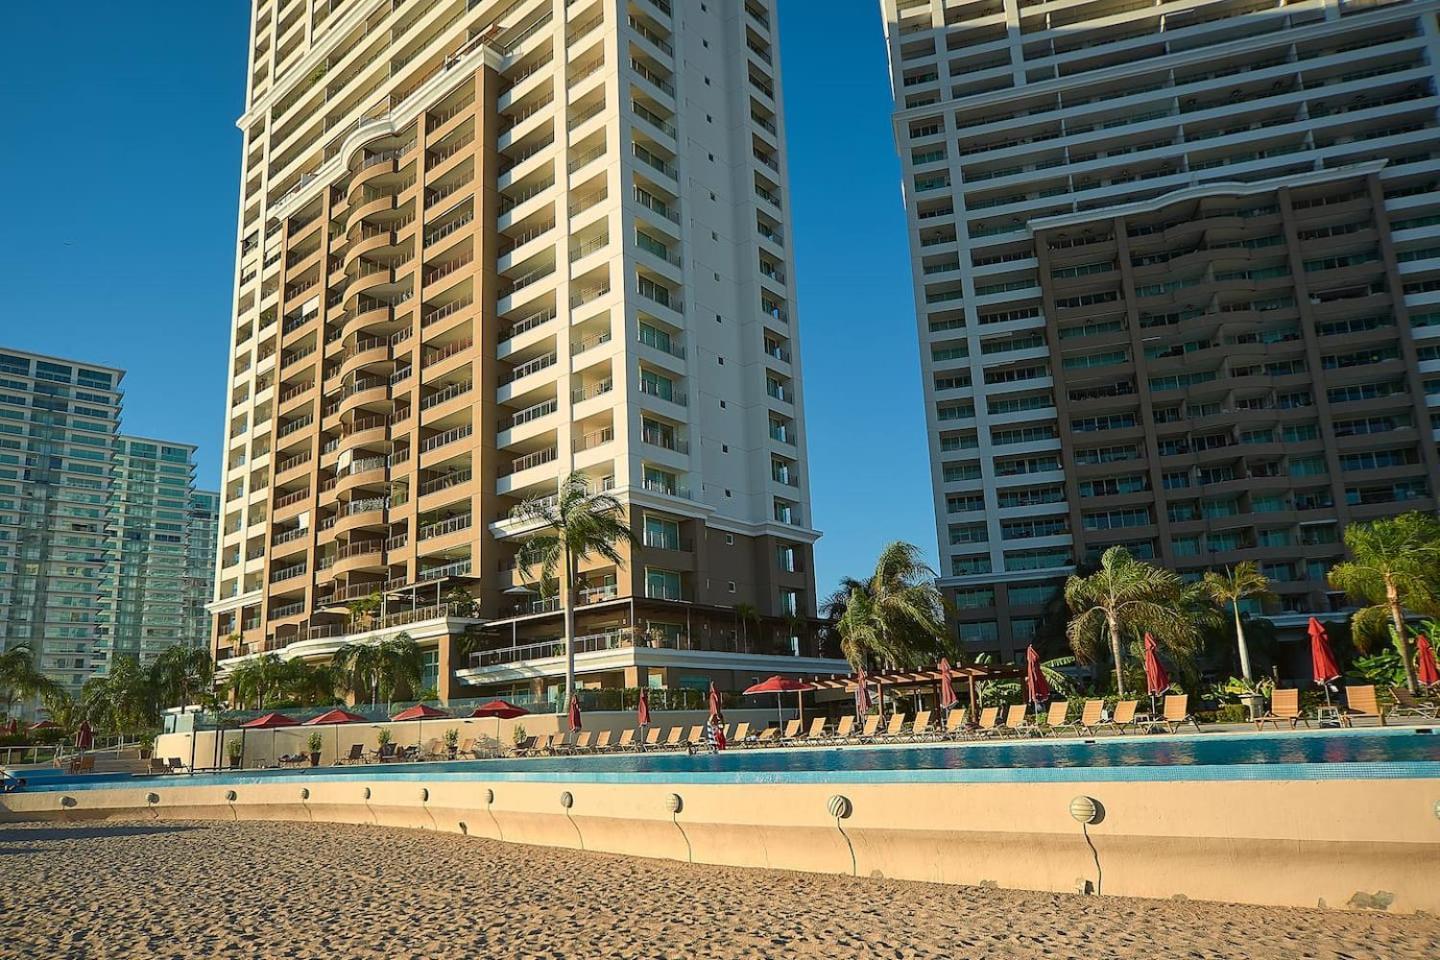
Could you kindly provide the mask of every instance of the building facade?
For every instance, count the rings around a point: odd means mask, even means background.
[[[218,539],[220,499],[218,491],[192,489],[189,493],[186,520],[185,565],[182,588],[183,596],[184,636],[187,642],[208,648],[212,629],[211,617],[207,608],[213,598],[215,586],[216,544]]]
[[[1437,3],[1428,2],[1020,3],[883,0],[908,214],[940,551],[965,646],[1012,658],[1031,640],[1065,575],[1116,543],[1194,579],[1208,569],[1254,559],[1278,595],[1263,611],[1283,622],[1344,605],[1323,582],[1347,522],[1436,506],[1440,412],[1440,149],[1436,112]]]
[[[112,481],[111,454],[119,426],[122,370],[0,347],[0,636],[5,647],[27,642],[39,670],[74,694],[105,658],[98,627],[102,609],[100,586],[112,545],[106,532]]]
[[[254,6],[237,253],[235,317],[213,634],[221,663],[266,651],[320,659],[342,645],[404,630],[425,648],[439,695],[552,696],[563,670],[558,606],[514,560],[527,529],[515,516],[521,502],[554,495],[560,478],[575,470],[622,501],[638,540],[621,565],[586,560],[577,585],[580,682],[585,685],[676,685],[836,667],[816,657],[809,501],[774,9],[771,2],[429,0],[327,3],[257,1]]]

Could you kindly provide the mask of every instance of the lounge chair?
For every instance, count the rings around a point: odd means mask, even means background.
[[[1104,712],[1104,702],[1100,699],[1089,699],[1083,704],[1081,717],[1073,722],[1068,722],[1058,725],[1055,729],[1057,734],[1063,731],[1081,733],[1093,735],[1097,729],[1105,723]]]
[[[1411,693],[1404,686],[1391,687],[1395,702],[1388,714],[1389,717],[1412,717],[1420,719],[1434,720],[1440,717],[1440,706],[1433,702],[1420,699]]]
[[[685,738],[685,729],[682,725],[670,729],[666,738],[661,746],[666,749],[676,749],[683,745]]]
[[[335,764],[354,763],[364,762],[365,746],[363,743],[355,743],[350,746],[349,753],[345,756],[336,759]]]
[[[1378,702],[1374,685],[1345,686],[1346,705],[1340,712],[1340,719],[1343,726],[1351,727],[1355,718],[1373,717],[1378,720],[1380,726],[1386,726],[1386,717]]]
[[[182,759],[178,758],[168,758],[168,768],[169,772],[174,773],[184,772],[186,767]]]
[[[165,760],[152,757],[149,762],[149,768],[148,773],[154,775],[166,774],[170,772],[169,767]]]
[[[704,745],[705,737],[706,725],[691,725],[685,738],[683,744],[687,749],[698,748]]]
[[[967,707],[958,709],[950,709],[943,729],[939,734],[940,739],[958,739],[966,735]]]
[[[931,722],[932,710],[922,710],[917,713],[904,738],[910,742],[918,742],[929,737],[931,730]]]
[[[1039,731],[1030,721],[1028,704],[1009,705],[1004,725],[1004,729],[1009,731],[1012,736],[1037,735]]]
[[[612,744],[612,731],[607,730],[597,732],[592,747],[593,751],[599,753],[609,752],[613,749]]]
[[[1171,733],[1176,733],[1181,725],[1188,724],[1194,726],[1197,733],[1201,732],[1197,720],[1188,712],[1188,694],[1179,694],[1165,696],[1162,716],[1145,724],[1150,729],[1160,727]]]
[[[897,711],[892,714],[884,732],[879,739],[891,742],[897,742],[903,739],[905,735],[906,716],[903,712]]]
[[[787,745],[793,742],[798,738],[801,731],[802,721],[798,719],[793,719],[786,722],[780,737],[781,743]]]
[[[727,746],[743,746],[750,738],[750,725],[747,721],[736,724],[732,733],[727,736]]]
[[[1136,727],[1139,700],[1125,700],[1117,702],[1111,716],[1094,725],[1094,729],[1112,728],[1119,733],[1124,733],[1126,727]]]
[[[578,732],[572,745],[569,752],[576,754],[592,752],[593,746],[594,734],[590,731],[582,731]]]
[[[828,739],[827,731],[828,719],[824,717],[815,717],[812,721],[808,729],[802,737],[798,738],[797,742],[805,744],[815,744]]]
[[[1275,688],[1272,692],[1269,709],[1265,714],[1255,719],[1257,730],[1261,730],[1267,722],[1277,728],[1281,722],[1288,722],[1290,729],[1294,730],[1299,722],[1303,722],[1309,728],[1309,720],[1303,716],[1300,704],[1300,690],[1292,688],[1288,689]]]
[[[95,757],[92,755],[81,755],[73,758],[69,765],[69,773],[74,774],[81,774],[94,772],[95,766]]]
[[[382,763],[396,758],[397,746],[393,743],[387,743],[379,746],[373,756],[374,761]]]
[[[854,727],[855,719],[854,715],[846,714],[840,718],[829,739],[832,742],[843,743],[849,741],[852,735]]]
[[[660,745],[662,729],[658,727],[651,727],[646,730],[645,737],[641,749],[657,749]]]
[[[429,760],[433,760],[448,759],[448,748],[442,739],[436,738],[432,738],[425,746],[424,752],[420,759]]]
[[[613,749],[617,751],[630,751],[636,749],[635,736],[635,730],[630,728],[621,731],[618,742],[615,744]]]
[[[1049,706],[1046,717],[1044,733],[1057,734],[1059,730],[1067,726],[1067,720],[1069,708],[1069,701],[1053,701]]]
[[[867,716],[864,721],[861,731],[856,740],[861,743],[870,743],[874,741],[877,735],[878,728],[881,718],[877,715],[872,714]]]
[[[999,726],[999,706],[983,707],[979,716],[977,733],[981,736],[996,736],[1003,732]]]

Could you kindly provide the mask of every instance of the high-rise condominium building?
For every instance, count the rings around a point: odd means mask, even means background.
[[[100,648],[95,665],[97,673],[106,673],[116,657],[129,656],[146,665],[170,645],[204,645],[208,639],[208,619],[203,620],[205,599],[197,600],[197,594],[213,591],[213,549],[216,533],[213,510],[209,523],[194,515],[191,499],[201,495],[194,490],[195,445],[123,435],[115,439],[106,531],[111,545],[100,584],[102,600],[99,622]],[[199,584],[192,583],[195,560],[210,560],[210,568]]]
[[[552,696],[563,672],[562,622],[553,593],[516,565],[522,501],[555,495],[558,479],[575,470],[625,503],[638,542],[618,566],[591,555],[579,564],[578,669],[583,686],[732,684],[762,673],[835,669],[814,655],[810,525],[775,17],[770,0],[671,3],[666,0],[345,0],[258,0],[254,6],[243,165],[215,635],[221,661],[266,651],[325,658],[341,645],[405,631],[425,649],[439,695]]]
[[[1012,656],[1030,640],[1062,577],[1115,543],[1194,578],[1207,569],[1254,559],[1277,594],[1264,611],[1283,620],[1344,604],[1323,582],[1346,524],[1412,509],[1435,510],[1440,399],[1440,146],[1435,77],[1440,38],[1434,2],[1038,2],[883,0],[909,220],[940,550],[967,647]]]
[[[214,595],[216,560],[216,546],[219,528],[220,495],[217,491],[191,490],[188,499],[186,523],[185,566],[182,589],[184,598],[183,605],[185,622],[183,634],[189,643],[208,648],[211,635],[211,619],[207,608]]]
[[[112,479],[111,458],[119,423],[122,371],[108,367],[0,348],[0,639],[0,646],[28,643],[40,671],[75,694],[104,658],[98,628],[102,607],[100,585],[110,552],[107,519]]]

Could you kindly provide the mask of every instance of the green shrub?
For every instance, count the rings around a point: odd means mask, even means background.
[[[1249,712],[1245,704],[1235,703],[1222,703],[1216,710],[1214,716],[1215,722],[1224,723],[1242,723],[1249,720]]]

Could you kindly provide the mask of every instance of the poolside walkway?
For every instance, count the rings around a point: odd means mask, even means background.
[[[0,957],[128,960],[182,958],[364,958],[445,960],[483,956],[527,958],[846,958],[851,957],[1088,958],[1378,958],[1416,960],[1440,957],[1440,919],[1379,914],[1068,896],[700,866],[496,843],[480,839],[370,827],[297,823],[160,823],[148,821],[0,826]]]

